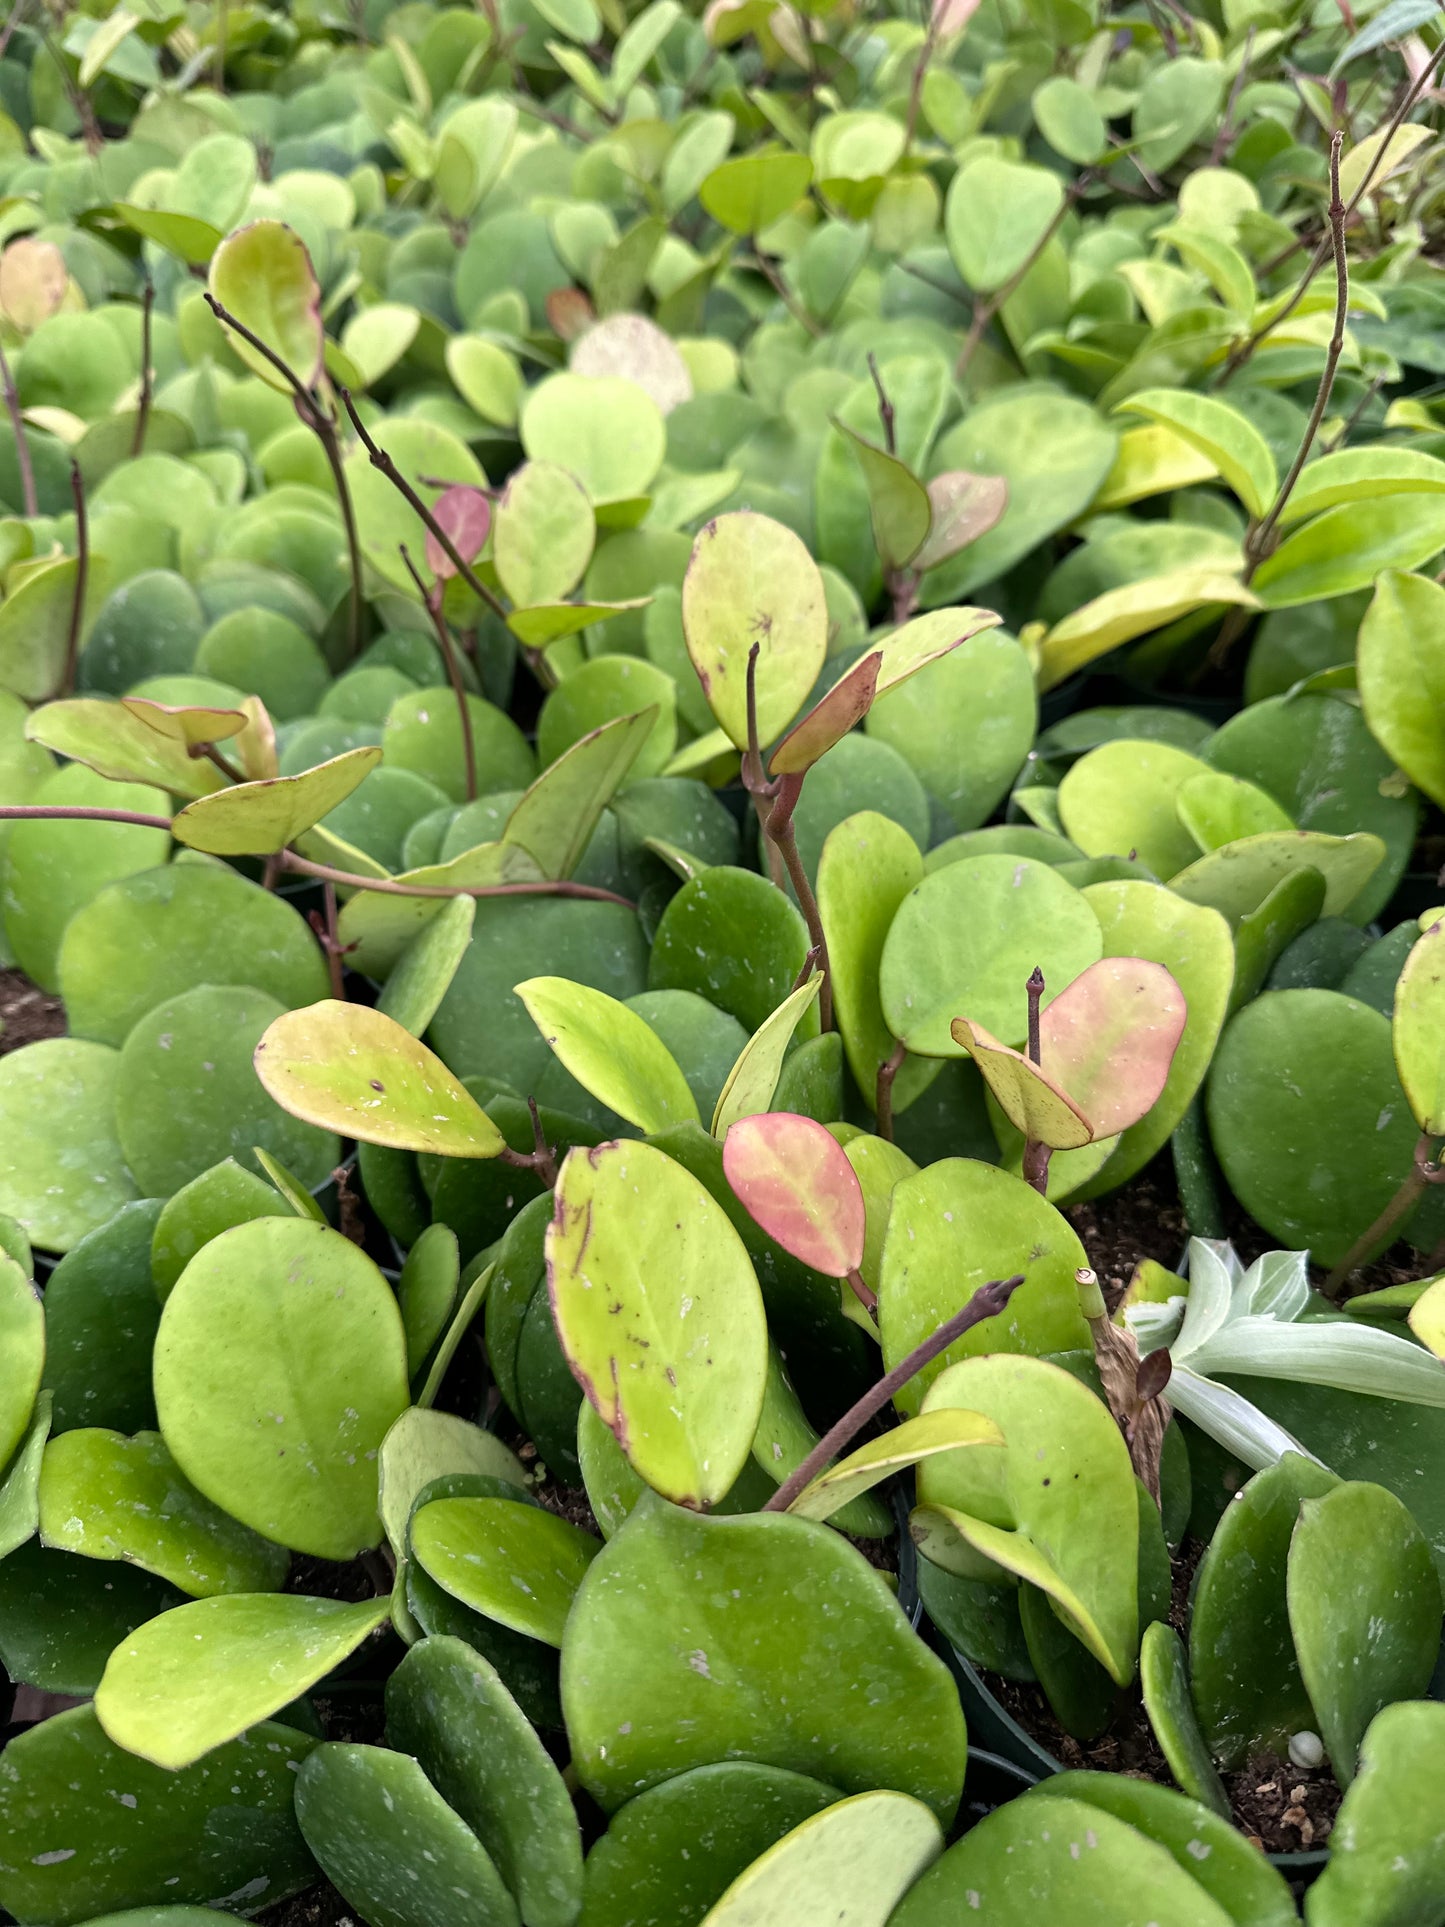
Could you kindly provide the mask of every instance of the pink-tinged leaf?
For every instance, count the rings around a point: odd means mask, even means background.
[[[882,651],[872,651],[853,666],[786,734],[771,757],[770,768],[774,775],[804,772],[863,720],[872,704],[883,659]]]
[[[1008,483],[1001,477],[978,475],[965,471],[953,471],[937,476],[926,485],[933,513],[929,534],[913,559],[912,566],[921,573],[938,565],[987,533],[1001,519],[1008,502]]]
[[[484,491],[468,485],[458,484],[447,488],[433,506],[432,513],[465,562],[470,566],[485,546],[491,526],[491,505]],[[428,568],[438,580],[446,580],[456,574],[455,566],[434,534],[429,531],[426,538],[425,556]]]
[[[0,310],[24,336],[32,332],[44,321],[59,311],[65,300],[69,284],[68,272],[62,252],[54,243],[26,236],[11,242],[0,256]]]
[[[1040,1023],[1041,1067],[1091,1121],[1096,1139],[1110,1137],[1132,1126],[1149,1111],[1163,1090],[1187,1017],[1187,1003],[1178,983],[1164,967],[1141,958],[1106,958],[1090,966],[1044,1010]]]
[[[562,342],[572,342],[597,322],[596,312],[590,299],[584,291],[574,286],[554,290],[546,297],[545,308],[546,318],[553,331]]]
[[[823,1125],[800,1115],[778,1112],[750,1115],[733,1123],[723,1144],[723,1166],[730,1185],[755,1222],[788,1253],[826,1276],[844,1278],[862,1262],[866,1211],[860,1183],[840,1145]]]
[[[932,15],[937,37],[944,39],[961,32],[981,4],[981,0],[934,0]]]

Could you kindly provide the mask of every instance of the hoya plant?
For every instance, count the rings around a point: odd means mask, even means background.
[[[0,31],[0,1704],[0,1909],[29,1927],[188,1927],[203,1915],[388,1927],[671,1927],[1072,1920],[1084,1927],[1392,1927],[1445,1915],[1435,1808],[1445,1476],[1440,938],[1445,662],[1438,8],[942,0],[914,12],[732,0],[302,0],[13,0]]]

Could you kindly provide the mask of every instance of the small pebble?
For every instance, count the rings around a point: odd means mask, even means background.
[[[1300,1768],[1311,1769],[1319,1767],[1324,1761],[1324,1749],[1320,1736],[1306,1728],[1292,1735],[1288,1745],[1288,1756],[1291,1763]]]

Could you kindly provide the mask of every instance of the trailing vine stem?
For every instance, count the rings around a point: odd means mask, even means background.
[[[400,544],[400,554],[432,623],[458,709],[464,768],[464,782],[467,801],[475,801],[478,793],[473,726],[469,704],[449,626],[442,608],[442,586],[439,582],[434,593],[429,592],[405,544]]]
[[[373,877],[314,862],[287,848],[268,856],[268,867],[357,890],[409,897],[447,899],[459,896],[482,898],[521,896],[555,896],[610,902],[635,911],[636,903],[612,891],[566,879],[542,879],[483,885],[422,885],[405,883],[389,877]],[[173,819],[157,815],[107,808],[73,805],[0,805],[0,821],[77,820],[104,822],[173,831]]]
[[[84,481],[77,461],[73,457],[70,464],[71,487],[76,517],[77,567],[64,656],[57,695],[62,698],[70,695],[74,688],[77,670],[81,631],[89,577],[89,530]]]
[[[39,512],[33,465],[26,427],[11,369],[2,344],[0,344],[0,384],[16,447],[16,457],[22,494],[22,508],[26,518],[34,518]]]
[[[1267,512],[1247,530],[1243,544],[1244,566],[1241,579],[1246,587],[1277,545],[1279,520],[1306,464],[1328,408],[1344,346],[1349,300],[1349,275],[1345,231],[1347,209],[1341,197],[1340,169],[1343,134],[1337,130],[1331,138],[1330,159],[1331,198],[1328,207],[1329,242],[1333,250],[1336,280],[1334,324],[1312,410],[1293,461]],[[1251,611],[1245,604],[1237,604],[1225,620],[1201,667],[1201,672],[1220,667],[1248,623]]]
[[[1328,228],[1314,250],[1299,281],[1286,304],[1248,337],[1227,359],[1215,384],[1215,388],[1224,387],[1255,352],[1263,341],[1293,313],[1303,299],[1314,279],[1330,257],[1336,241],[1332,229]],[[1342,211],[1346,223],[1369,190],[1396,132],[1401,127],[1429,84],[1445,56],[1445,42],[1441,43],[1405,93],[1391,120],[1363,178]],[[1284,255],[1293,252],[1297,242]]]
[[[1445,1169],[1434,1141],[1429,1135],[1421,1135],[1415,1147],[1411,1168],[1391,1199],[1377,1218],[1356,1240],[1344,1257],[1330,1272],[1321,1288],[1322,1295],[1330,1299],[1338,1299],[1353,1272],[1391,1244],[1395,1234],[1417,1204],[1428,1186],[1445,1182]]]
[[[785,1512],[816,1475],[838,1456],[867,1422],[879,1412],[905,1384],[972,1327],[1003,1312],[1016,1289],[1024,1283],[1024,1274],[1015,1274],[1007,1279],[990,1281],[976,1289],[967,1303],[872,1387],[832,1427],[761,1509],[766,1511]]]
[[[350,591],[348,633],[349,659],[354,661],[360,652],[364,595],[363,568],[359,536],[350,490],[345,475],[334,410],[325,408],[315,390],[306,384],[286,360],[236,317],[207,288],[203,296],[219,322],[249,344],[281,375],[293,391],[296,410],[303,424],[317,437],[332,475],[347,541],[350,572]]]
[[[807,771],[791,773],[770,780],[764,773],[757,720],[756,671],[761,644],[754,642],[749,651],[746,676],[748,745],[742,756],[741,774],[743,785],[753,800],[767,846],[780,857],[804,917],[822,981],[819,1003],[820,1027],[825,1032],[833,1027],[831,974],[827,942],[816,897],[798,849],[793,817]]]

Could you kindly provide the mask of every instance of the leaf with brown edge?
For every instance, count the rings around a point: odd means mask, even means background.
[[[1070,1095],[1022,1053],[1001,1043],[989,1031],[965,1018],[957,1018],[950,1026],[954,1040],[972,1056],[987,1084],[1011,1123],[1029,1140],[1057,1150],[1076,1149],[1094,1140],[1095,1127]]]
[[[257,1076],[275,1101],[291,1114],[363,1142],[452,1157],[493,1158],[506,1147],[500,1131],[441,1059],[392,1019],[366,1006],[326,1000],[275,1019],[253,1053]]]
[[[466,484],[457,484],[446,488],[432,507],[433,516],[465,563],[472,564],[485,547],[491,527],[491,507],[489,499],[482,490]],[[425,545],[425,557],[428,568],[439,582],[457,575],[456,566],[434,533],[428,530]]]
[[[1187,1019],[1187,1003],[1178,983],[1164,966],[1136,957],[1109,957],[1089,966],[1044,1010],[1040,1023],[1041,1062],[1047,1073],[1091,1121],[1095,1138],[1112,1137],[1133,1125],[1149,1111],[1162,1092]]]
[[[846,672],[792,728],[773,753],[769,767],[775,776],[804,772],[866,716],[876,700],[980,632],[1000,624],[1001,616],[981,608],[965,607],[933,611],[907,622]]]
[[[569,1151],[560,1171],[546,1244],[548,1286],[554,1325],[573,1375],[639,1475],[666,1499],[695,1508],[714,1505],[728,1493],[748,1460],[761,1414],[768,1372],[768,1336],[761,1292],[744,1244],[723,1209],[688,1171],[654,1147],[631,1140]]]
[[[810,1118],[787,1112],[768,1112],[741,1118],[730,1127],[723,1148],[723,1169],[734,1192],[760,1228],[794,1258],[827,1276],[844,1278],[861,1264],[864,1248],[866,1214],[861,1185],[841,1146],[825,1126]]]

